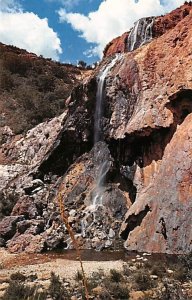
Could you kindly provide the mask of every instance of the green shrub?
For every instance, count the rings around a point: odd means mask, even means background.
[[[130,269],[129,265],[125,264],[123,266],[123,276],[124,274],[127,278],[128,277],[132,275],[132,271]]]
[[[178,266],[174,271],[173,275],[174,279],[179,280],[177,281],[185,282],[183,281],[187,280],[188,276],[188,272],[187,268],[182,266]]]
[[[161,297],[158,298],[161,300],[190,300],[184,294],[182,290],[181,284],[174,281],[173,280],[169,281],[166,280],[164,283],[164,287],[162,291]]]
[[[183,269],[183,273],[185,273],[186,279],[191,280],[192,280],[192,252],[188,253],[190,254],[183,255],[181,256],[179,260],[180,260],[181,269]]]
[[[3,70],[0,75],[0,87],[2,90],[6,90],[8,91],[12,90],[12,89],[14,86],[14,82],[10,72],[6,70]]]
[[[19,280],[20,281],[12,280],[11,280],[8,287],[5,292],[5,293],[2,298],[2,300],[46,300],[47,298],[47,293],[45,292],[40,292],[40,294],[37,290],[37,287],[29,287]],[[21,276],[17,274],[16,278],[20,278]]]
[[[4,69],[8,70],[12,73],[17,73],[21,75],[21,76],[25,76],[27,71],[31,66],[31,61],[26,57],[17,55],[16,53],[8,52],[3,54],[3,65]]]

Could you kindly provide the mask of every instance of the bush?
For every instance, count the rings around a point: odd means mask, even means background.
[[[68,293],[68,291],[64,289],[64,287],[61,281],[60,280],[59,276],[55,275],[56,274],[52,272],[51,274],[50,285],[48,291],[53,300],[65,300],[70,299]]]
[[[31,61],[26,57],[17,55],[17,54],[9,52],[3,54],[3,65],[4,69],[9,70],[12,74],[17,73],[21,75],[21,76],[25,76],[27,71],[31,66]]]
[[[122,277],[121,273],[114,269],[111,269],[110,272],[110,277],[112,281],[117,283],[121,281]]]
[[[75,280],[78,281],[82,281],[83,277],[82,273],[78,270],[76,274],[75,275]]]
[[[188,276],[188,271],[186,267],[178,266],[175,270],[173,274],[174,278],[175,279],[182,282],[186,280],[187,280]]]
[[[11,91],[14,86],[14,82],[12,77],[9,71],[4,70],[0,75],[0,88],[4,90]]]
[[[54,81],[55,81],[53,76],[49,75],[47,75],[41,74],[43,75],[39,75],[37,84],[38,84],[39,91],[43,92],[52,91],[54,90],[55,86]]]
[[[24,300],[29,299],[29,297],[33,295],[34,291],[35,290],[28,288],[30,287],[26,287],[23,283],[15,281],[10,281],[8,288],[7,288],[3,297],[3,300]]]
[[[40,294],[37,290],[37,287],[34,286],[33,288],[26,286],[21,280],[17,281],[15,280],[11,280],[8,287],[5,292],[4,296],[0,299],[5,300],[46,300],[47,298],[47,293],[45,292],[41,292]],[[16,273],[15,273],[17,278],[21,276]]]
[[[11,274],[10,279],[13,281],[17,281],[24,282],[26,280],[26,276],[19,272]]]
[[[173,281],[165,281],[164,284],[164,288],[162,292],[161,297],[158,298],[161,300],[187,300],[186,295],[184,295],[182,289],[181,285]]]
[[[183,255],[180,257],[180,261],[181,269],[183,269],[183,273],[185,273],[186,279],[192,280],[192,252],[188,253],[190,254]]]
[[[144,291],[145,291],[153,287],[152,281],[149,275],[150,274],[143,274],[142,272],[138,272],[135,276],[135,282],[136,282],[139,289],[139,290]]]
[[[132,273],[128,265],[124,264],[123,267],[123,275],[125,275],[127,277],[131,276]]]
[[[111,295],[112,293],[113,298],[116,299],[121,300],[119,299],[124,300],[130,299],[129,298],[129,291],[126,285],[125,284],[117,283],[111,283],[110,287],[109,285],[109,291]]]
[[[165,276],[166,274],[166,270],[165,266],[159,263],[158,263],[152,267],[151,273],[152,275],[156,275],[161,278]]]

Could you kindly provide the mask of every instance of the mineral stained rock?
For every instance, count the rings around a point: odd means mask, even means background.
[[[187,2],[182,6],[169,13],[164,16],[156,17],[154,22],[153,25],[153,38],[155,38],[159,37],[168,31],[172,29],[184,18],[190,14],[192,3],[190,0],[189,2]],[[116,53],[124,53],[128,51],[127,44],[128,37],[130,33],[131,32],[126,32],[121,36],[117,37],[107,44],[104,50],[104,57],[110,56],[115,54]]]
[[[73,246],[68,232],[60,217],[58,201],[58,193],[62,196],[65,213],[81,248],[93,248],[99,250],[107,248],[115,249],[121,247],[124,241],[126,249],[149,252],[184,253],[192,251],[192,226],[191,222],[192,204],[192,67],[192,8],[191,3],[186,4],[169,14],[155,19],[153,27],[153,40],[131,52],[126,52],[123,43],[129,34],[125,33],[121,40],[117,39],[108,46],[101,64],[73,90],[70,97],[66,101],[66,107],[61,115],[39,124],[25,134],[15,135],[12,127],[5,125],[3,131],[3,143],[0,150],[0,219],[0,245],[5,246],[12,252],[24,251],[39,252],[43,250],[60,248],[71,249]],[[104,111],[101,121],[105,140],[93,145],[95,103],[97,88],[97,78],[112,59],[111,55],[117,52],[122,52],[114,66],[108,73],[105,83]],[[95,209],[93,203],[97,192],[100,169],[105,160],[108,164],[102,195],[103,205]]]

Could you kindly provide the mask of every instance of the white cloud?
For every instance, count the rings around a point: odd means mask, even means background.
[[[62,52],[60,40],[56,32],[54,32],[52,28],[49,27],[47,19],[40,19],[36,14],[22,11],[14,0],[0,0],[0,5],[3,4],[0,8],[0,41],[3,43],[13,45],[22,48],[26,49],[27,51],[36,53],[38,55],[42,55],[45,57],[49,57],[53,59],[58,60],[59,56]]]
[[[67,9],[71,9],[76,6],[80,3],[80,0],[45,0],[48,2],[57,2],[62,4],[64,8],[65,7]]]
[[[16,4],[15,0],[0,0],[0,11],[9,12],[14,12],[21,9],[21,7],[17,2]]]
[[[92,48],[94,53],[97,53],[101,58],[103,49],[108,42],[117,36],[127,31],[133,26],[134,22],[143,17],[160,15],[184,3],[184,0],[170,0],[164,1],[164,3],[159,0],[137,0],[139,1],[131,0],[104,0],[100,5],[97,11],[93,12],[90,12],[88,16],[82,14],[76,13],[69,13],[63,8],[59,10],[58,15],[59,13],[60,22],[65,22],[70,23],[74,30],[79,32],[81,37],[85,39],[89,43],[95,43],[97,47]]]

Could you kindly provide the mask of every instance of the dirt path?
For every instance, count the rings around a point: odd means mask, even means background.
[[[1,265],[0,276],[0,285],[8,281],[9,278],[12,273],[20,272],[26,276],[34,275],[36,274],[38,278],[38,281],[44,281],[49,280],[51,272],[53,272],[61,277],[73,282],[75,276],[80,268],[80,264],[78,260],[72,260],[60,258],[56,255],[36,254],[10,254],[4,250],[0,250]],[[118,260],[114,261],[83,261],[83,264],[86,275],[89,276],[94,272],[103,269],[107,273],[114,268],[121,271],[123,267],[123,260]]]

